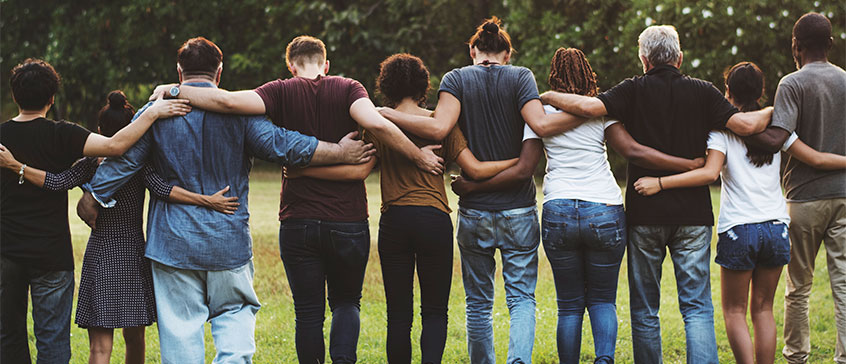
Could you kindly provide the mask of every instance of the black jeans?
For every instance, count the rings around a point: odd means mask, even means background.
[[[325,359],[325,349],[323,337],[323,327],[326,296],[325,287],[328,287],[328,300],[332,316],[329,353],[333,363],[355,363],[360,326],[360,300],[365,270],[369,255],[370,241],[368,221],[354,222],[339,222],[305,219],[288,219],[281,222],[279,238],[281,256],[294,300],[296,323],[296,348],[299,362],[303,364],[323,363]]]
[[[71,357],[70,342],[70,328],[74,281],[73,271],[45,271],[4,258],[0,262],[0,327],[0,363],[31,363],[27,339],[27,319],[28,291],[32,299],[32,311],[38,363],[68,363]]]
[[[435,208],[426,206],[392,206],[381,216],[378,246],[386,295],[387,311],[387,355],[389,363],[411,363],[410,333],[413,320],[413,278],[416,262],[421,293],[422,332],[420,342],[423,363],[441,363],[447,334],[447,314],[453,266],[453,226],[449,215]]]

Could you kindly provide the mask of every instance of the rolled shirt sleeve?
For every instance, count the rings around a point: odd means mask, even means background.
[[[297,132],[278,127],[263,117],[249,117],[248,121],[246,139],[249,150],[252,155],[261,159],[282,165],[287,165],[303,167],[310,163],[319,143],[317,138],[301,134]]]
[[[789,132],[793,132],[796,130],[799,117],[801,101],[793,84],[787,79],[782,79],[778,86],[776,91],[773,111],[771,125],[781,128]]]

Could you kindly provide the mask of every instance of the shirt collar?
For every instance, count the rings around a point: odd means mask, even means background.
[[[680,74],[681,73],[679,69],[674,66],[665,64],[666,65],[662,65],[656,66],[651,69],[645,74],[650,75],[654,75],[658,73],[667,72],[671,72],[676,74]]]
[[[213,83],[209,82],[187,82],[189,83],[185,83],[182,85],[197,87],[203,87],[218,88]]]

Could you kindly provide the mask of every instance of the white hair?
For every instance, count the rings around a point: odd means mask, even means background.
[[[639,49],[639,55],[647,59],[652,66],[668,64],[672,65],[678,62],[681,55],[681,51],[678,33],[674,27],[670,25],[654,25],[648,27],[640,34],[638,39]]]

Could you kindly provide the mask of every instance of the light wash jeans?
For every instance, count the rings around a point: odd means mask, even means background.
[[[460,208],[459,213],[457,238],[461,254],[462,274],[466,296],[466,317],[468,349],[471,362],[475,364],[492,364],[496,362],[492,321],[492,314],[496,265],[494,257],[496,250],[500,250],[507,305],[511,316],[507,363],[531,363],[535,326],[535,311],[536,303],[534,295],[537,278],[539,227],[536,207],[531,207],[497,211],[488,211]]]
[[[252,261],[240,267],[222,271],[204,271],[179,269],[152,261],[152,269],[158,317],[158,327],[162,364],[181,364],[204,363],[205,352],[204,343],[204,325],[206,321],[211,321],[211,331],[217,353],[212,363],[251,363],[255,348],[254,334],[255,326],[255,316],[260,306],[252,284],[254,271]]]
[[[692,226],[659,225],[655,226],[629,226],[628,265],[628,272],[630,295],[632,335],[634,360],[636,364],[663,364],[659,312],[661,288],[662,265],[668,248],[673,262],[678,294],[679,307],[685,324],[687,364],[714,364],[719,362],[715,336],[710,280],[710,244],[712,233],[712,226]]]

